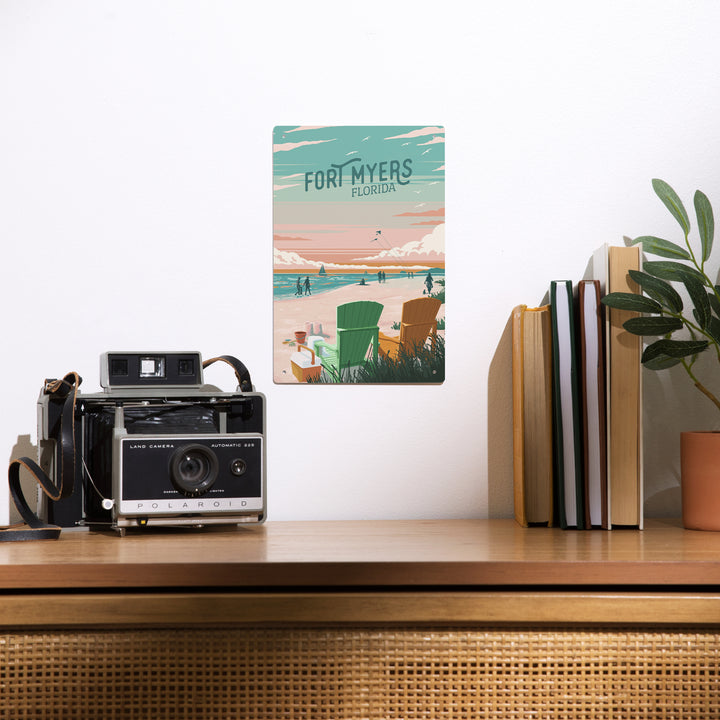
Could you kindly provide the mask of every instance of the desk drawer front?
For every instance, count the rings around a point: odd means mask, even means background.
[[[478,718],[503,719],[512,717],[575,718],[720,718],[720,632],[673,627],[650,632],[634,629],[460,628],[344,627],[170,629],[6,632],[0,635],[0,716],[4,718],[72,718],[81,716],[99,718],[242,718],[264,720],[283,718],[342,719]]]

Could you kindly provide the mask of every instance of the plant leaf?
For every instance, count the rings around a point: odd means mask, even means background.
[[[680,246],[669,241],[653,236],[639,236],[630,242],[634,245],[640,243],[644,251],[656,255],[669,258],[675,258],[691,260],[691,256],[689,252]]]
[[[708,341],[687,340],[681,341],[682,340],[661,339],[647,346],[644,351],[642,357],[642,363],[644,364],[653,359],[663,355],[673,358],[681,358],[694,355],[706,349],[710,345]]]
[[[720,345],[720,320],[713,316],[711,319],[707,329],[707,331],[712,337],[717,344]]]
[[[622,292],[614,292],[606,295],[602,298],[601,302],[607,306],[616,309],[652,313],[658,313],[662,312],[662,306],[657,301],[639,294]]]
[[[627,320],[623,325],[624,329],[633,334],[642,336],[649,335],[664,335],[683,328],[683,323],[680,319],[669,317],[657,316],[655,317],[638,317]]]
[[[708,327],[712,315],[710,303],[704,284],[693,277],[688,276],[683,280],[695,308],[695,316],[699,325],[704,329]]]
[[[684,265],[680,263],[671,261],[646,261],[643,265],[644,270],[649,274],[655,277],[666,280],[684,282],[685,277],[694,277],[698,280],[704,283],[704,276],[699,271],[692,267]]]
[[[708,298],[712,309],[715,315],[720,318],[720,302],[714,292],[708,292]]]
[[[706,195],[699,190],[697,190],[694,196],[694,204],[698,223],[698,227],[702,245],[702,253],[703,261],[707,261],[711,254],[714,235],[714,217],[712,207]]]
[[[655,193],[678,222],[683,230],[686,236],[690,233],[690,224],[688,216],[683,204],[678,195],[669,184],[659,179],[652,179],[652,185]]]
[[[641,271],[633,270],[629,270],[629,275],[649,296],[675,313],[680,313],[683,309],[683,302],[681,297],[677,291],[668,283]]]
[[[657,371],[670,368],[682,362],[682,358],[673,358],[666,355],[658,355],[660,356],[647,361],[643,361],[643,366],[651,370]]]

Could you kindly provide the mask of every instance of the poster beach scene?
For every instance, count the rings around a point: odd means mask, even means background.
[[[439,383],[443,381],[445,343],[444,128],[439,126],[277,126],[273,138],[274,224],[273,307],[274,379],[275,383]]]

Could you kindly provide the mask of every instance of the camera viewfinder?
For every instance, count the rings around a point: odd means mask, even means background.
[[[129,372],[128,363],[127,359],[123,358],[113,358],[111,361],[111,375],[115,377],[120,376],[124,377],[128,376]]]
[[[142,378],[161,378],[165,377],[165,359],[162,357],[140,357],[140,367],[139,376]]]
[[[195,366],[192,358],[181,358],[178,362],[178,376],[195,376]]]

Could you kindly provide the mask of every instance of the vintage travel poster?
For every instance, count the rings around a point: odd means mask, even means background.
[[[274,215],[274,379],[276,383],[442,383],[445,375],[445,264],[444,219],[445,134],[442,126],[281,126],[274,128],[273,147]]]

